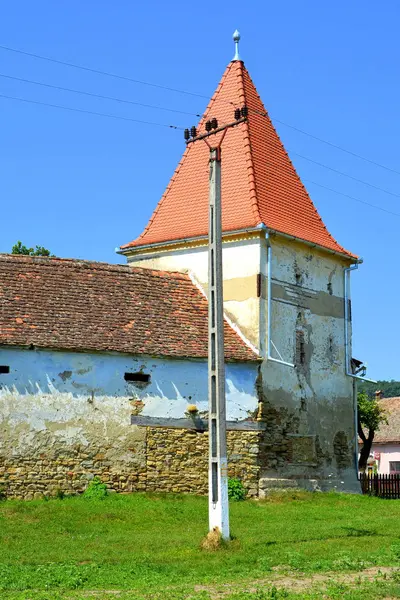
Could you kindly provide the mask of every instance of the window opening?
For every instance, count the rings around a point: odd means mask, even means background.
[[[150,381],[150,374],[148,374],[140,372],[130,373],[132,372],[125,372],[124,377],[125,381],[132,383],[149,383]]]

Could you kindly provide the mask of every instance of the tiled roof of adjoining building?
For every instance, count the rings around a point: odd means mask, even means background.
[[[392,442],[396,443],[400,443],[400,397],[393,397],[379,400],[379,404],[386,410],[388,424],[382,423],[379,429],[375,434],[374,441],[373,443],[388,443]]]
[[[207,300],[186,274],[168,272],[88,261],[0,254],[0,345],[28,346],[79,351],[113,351],[139,355],[199,358],[207,357],[208,330],[207,325],[208,305]],[[257,355],[226,322],[225,324],[225,355],[227,360],[258,360]]]
[[[242,61],[232,61],[228,66],[199,124],[198,133],[204,133],[206,120],[216,117],[220,125],[233,122],[234,108],[247,106],[249,112],[247,120],[229,129],[222,145],[222,226],[225,233],[256,227],[262,223],[269,229],[321,246],[329,250],[356,258],[336,241],[328,231],[300,179],[268,115],[247,70]],[[143,233],[135,240],[121,247],[122,251],[137,247],[205,236],[208,230],[209,149],[202,140],[188,146],[173,176]],[[211,143],[216,144],[221,134],[217,134]]]

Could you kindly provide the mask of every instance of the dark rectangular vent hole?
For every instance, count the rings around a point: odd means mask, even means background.
[[[124,376],[125,381],[129,382],[138,383],[149,383],[150,381],[150,374],[147,374],[139,372],[134,373],[126,372]]]
[[[8,374],[10,371],[10,367],[5,365],[0,365],[0,374]]]

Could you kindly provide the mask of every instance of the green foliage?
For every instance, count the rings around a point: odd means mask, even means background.
[[[245,499],[246,495],[246,490],[242,482],[239,478],[228,478],[228,496],[229,500],[236,501],[241,501]]]
[[[34,256],[55,257],[49,250],[41,246],[36,246],[35,249],[26,247],[20,240],[12,247],[11,254],[22,255]]]
[[[365,393],[371,398],[374,398],[374,395],[377,390],[382,390],[384,398],[396,397],[400,397],[400,381],[390,380],[378,380],[377,383],[364,382],[360,382],[358,388],[360,392]]]
[[[107,488],[106,484],[102,482],[100,478],[96,476],[91,481],[82,496],[86,499],[104,499],[108,494]]]
[[[387,423],[386,413],[378,401],[374,398],[370,399],[365,392],[358,392],[358,415],[362,426],[370,431],[377,431],[381,423]]]

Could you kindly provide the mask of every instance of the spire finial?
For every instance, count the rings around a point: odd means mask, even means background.
[[[240,32],[236,29],[233,35],[233,39],[235,44],[235,54],[233,60],[234,61],[238,61],[242,59],[240,59],[239,50]]]

